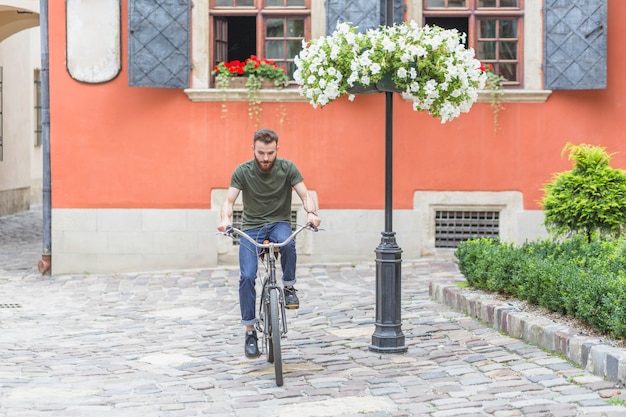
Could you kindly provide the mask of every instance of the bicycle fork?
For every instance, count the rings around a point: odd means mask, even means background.
[[[269,274],[266,278],[263,288],[264,288],[264,301],[269,307],[270,299],[270,291],[274,290],[278,291],[279,309],[281,320],[280,319],[282,329],[280,329],[281,333],[281,337],[287,334],[288,330],[286,318],[286,312],[284,294],[283,288],[277,284],[275,258],[269,255]],[[266,281],[269,280],[269,283]]]

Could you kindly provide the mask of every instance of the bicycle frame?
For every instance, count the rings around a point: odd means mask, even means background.
[[[267,333],[265,327],[264,318],[265,314],[264,307],[270,304],[270,291],[277,290],[281,317],[285,318],[285,313],[284,292],[282,286],[278,285],[276,274],[276,268],[277,252],[271,247],[263,251],[260,256],[260,260],[263,264],[265,268],[264,272],[259,271],[259,276],[263,275],[261,278],[262,291],[261,296],[261,302],[259,306],[259,320],[256,325],[257,330],[263,333]],[[286,319],[280,320],[282,324],[281,334],[286,334],[288,331]]]

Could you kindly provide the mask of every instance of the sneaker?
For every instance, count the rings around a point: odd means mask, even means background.
[[[257,338],[257,334],[255,330],[247,330],[245,340],[245,349],[244,349],[246,357],[251,359],[258,358],[260,354],[258,347]]]
[[[292,286],[290,287],[284,287],[285,301],[285,308],[290,309],[298,309],[299,307],[299,300],[296,294],[297,290]]]

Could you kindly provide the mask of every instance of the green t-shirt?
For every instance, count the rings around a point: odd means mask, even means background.
[[[269,173],[261,173],[254,159],[240,164],[233,173],[230,186],[242,190],[243,209],[242,230],[247,230],[263,226],[268,223],[283,221],[290,221],[291,213],[292,187],[303,181],[303,177],[293,162],[285,159],[277,158]]]

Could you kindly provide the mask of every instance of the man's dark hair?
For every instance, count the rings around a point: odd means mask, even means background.
[[[254,133],[254,139],[253,143],[257,141],[261,141],[266,144],[269,144],[273,142],[278,142],[278,137],[277,133],[273,130],[268,128],[261,128]]]

